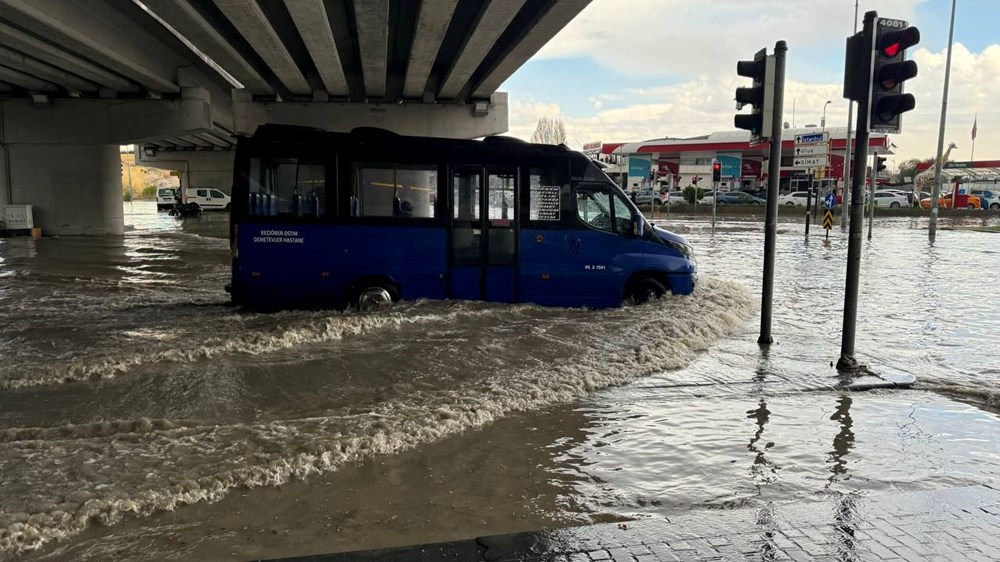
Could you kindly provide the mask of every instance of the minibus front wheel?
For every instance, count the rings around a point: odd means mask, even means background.
[[[626,288],[623,303],[628,306],[637,305],[662,297],[667,291],[665,285],[658,280],[654,278],[646,276],[640,276],[630,281]]]
[[[375,278],[377,279],[365,279],[361,280],[356,284],[352,293],[351,303],[356,310],[360,312],[369,312],[391,307],[393,303],[398,299],[398,292],[394,284],[384,280]]]

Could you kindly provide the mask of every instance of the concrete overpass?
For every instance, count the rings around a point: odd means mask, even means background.
[[[405,134],[473,138],[507,131],[507,98],[496,88],[588,5],[591,0],[0,0],[0,204],[34,204],[36,222],[47,234],[119,233],[123,230],[117,145],[136,144],[139,163],[180,170],[183,183],[230,187],[234,138],[267,122],[315,126],[344,131],[359,126],[380,126]]]

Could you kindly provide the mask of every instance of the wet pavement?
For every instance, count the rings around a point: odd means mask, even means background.
[[[410,547],[288,558],[284,562],[344,562],[348,561],[387,562],[409,562],[437,560],[608,562],[753,560],[770,561],[896,561],[951,560],[980,561],[996,560],[1000,549],[1000,491],[983,485],[925,492],[868,496],[845,494],[833,501],[764,506],[758,509],[712,511],[647,520],[475,538],[469,540]]]

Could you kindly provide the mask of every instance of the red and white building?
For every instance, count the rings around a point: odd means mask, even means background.
[[[711,185],[713,159],[722,162],[722,188],[754,190],[766,185],[768,168],[766,160],[770,147],[768,142],[752,145],[749,131],[735,131],[715,132],[708,135],[688,138],[666,138],[627,143],[601,143],[598,158],[612,166],[607,170],[617,181],[625,181],[629,156],[638,155],[650,159],[652,172],[656,178],[678,189],[694,185],[706,187]],[[782,129],[782,160],[780,186],[782,192],[804,190],[812,183],[823,192],[841,186],[844,172],[847,128],[820,128]],[[795,146],[794,139],[797,134],[820,132],[823,129],[830,135],[830,149],[829,166],[818,173],[792,167]],[[893,154],[894,147],[886,134],[872,133],[869,140],[868,154]],[[628,177],[625,190],[635,188],[644,178]],[[595,146],[589,146],[591,152],[597,153]]]

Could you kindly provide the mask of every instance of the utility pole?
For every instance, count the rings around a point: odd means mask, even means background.
[[[934,243],[936,236],[939,200],[941,187],[941,174],[946,118],[953,40],[954,25],[956,6],[956,0],[953,0],[950,21],[948,47],[945,72],[937,153],[930,205],[929,232],[929,242]],[[952,197],[952,208],[955,208],[956,190]]]

